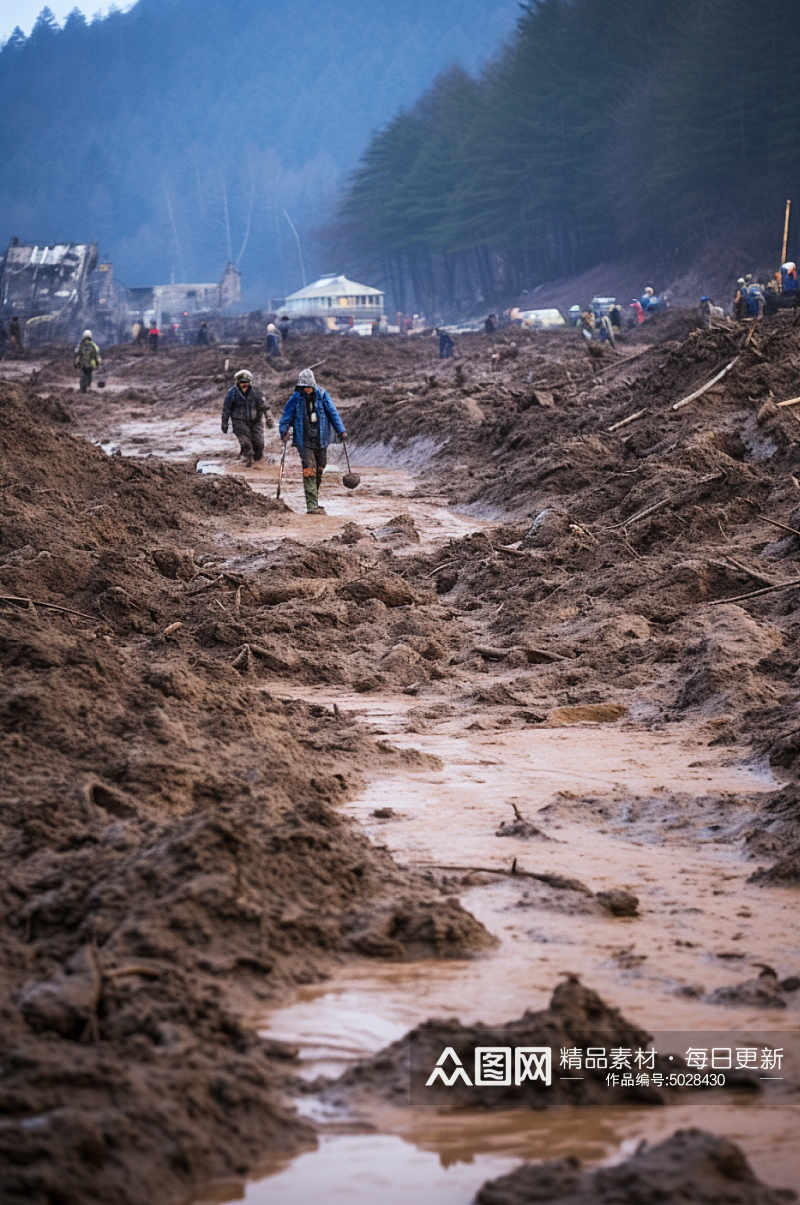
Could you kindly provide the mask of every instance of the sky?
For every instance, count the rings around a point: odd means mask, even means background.
[[[47,0],[0,0],[0,41],[5,41],[16,26],[20,27],[25,35],[29,35],[39,13],[45,6]],[[49,0],[48,6],[61,24],[73,8],[77,7],[89,18],[94,16],[98,11],[105,12],[109,6],[92,0],[87,3],[81,3],[74,0]],[[132,7],[131,3],[118,2],[117,6],[123,10]]]

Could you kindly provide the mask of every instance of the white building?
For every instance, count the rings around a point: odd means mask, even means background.
[[[217,312],[237,304],[241,296],[241,274],[236,264],[228,263],[221,282],[217,283],[181,284],[172,284],[133,288],[129,290],[132,312],[144,317],[146,321],[154,320],[159,327],[164,320],[180,321],[184,313],[191,314]]]
[[[377,289],[352,281],[341,275],[331,274],[323,277],[286,298],[281,311],[292,317],[316,317],[324,319],[369,319],[380,318],[384,311],[384,293]]]

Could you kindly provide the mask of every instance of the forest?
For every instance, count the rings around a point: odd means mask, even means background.
[[[656,6],[633,0],[540,0],[524,4],[514,38],[478,79],[457,68],[444,72],[415,105],[398,112],[371,142],[349,182],[332,239],[357,261],[361,272],[383,280],[402,309],[418,308],[438,316],[485,303],[627,256],[659,264],[662,271],[682,271],[707,249],[728,244],[770,264],[777,254],[786,197],[800,203],[800,5],[794,0],[664,0]]]
[[[474,72],[513,31],[518,8],[513,0],[406,0],[402,6],[376,6],[372,0],[268,0],[140,0],[131,8],[87,21],[76,8],[61,27],[46,7],[28,38],[16,30],[0,51],[0,241],[96,240],[127,285],[220,279],[227,259],[240,263],[245,296],[256,305],[303,285],[296,243],[284,209],[300,233],[308,277],[348,265],[322,259],[323,249],[310,238],[311,229],[331,222],[341,185],[372,136],[401,105],[410,103],[453,61]]]

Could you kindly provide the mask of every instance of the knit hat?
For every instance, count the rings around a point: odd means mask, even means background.
[[[312,369],[304,369],[298,374],[297,387],[316,387],[316,382]]]
[[[249,370],[241,369],[234,374],[234,382],[244,381],[251,382],[252,380],[252,374]]]

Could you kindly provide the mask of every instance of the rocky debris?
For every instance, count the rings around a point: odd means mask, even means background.
[[[403,513],[390,520],[387,524],[375,530],[374,534],[377,540],[396,546],[401,546],[420,542],[420,538],[412,516],[407,513]]]
[[[740,1148],[733,1142],[698,1129],[677,1130],[669,1139],[652,1147],[643,1141],[634,1155],[613,1166],[584,1171],[579,1159],[572,1157],[537,1165],[525,1164],[509,1174],[485,1183],[476,1195],[475,1205],[531,1205],[535,1202],[556,1205],[726,1205],[786,1205],[798,1199],[793,1189],[772,1189],[757,1178]]]
[[[800,847],[797,847],[780,859],[771,867],[758,870],[750,876],[748,881],[762,885],[785,886],[800,886]]]
[[[788,990],[771,968],[764,968],[758,976],[738,984],[718,988],[705,997],[711,1004],[733,1005],[757,1008],[785,1008],[787,1004],[784,993]]]
[[[621,917],[635,917],[639,915],[638,908],[639,902],[638,897],[631,892],[621,889],[613,889],[596,893],[595,898],[611,915]]]
[[[547,548],[566,534],[569,529],[569,517],[551,506],[541,511],[535,518],[528,531],[521,542],[521,548]]]
[[[498,837],[514,837],[527,840],[536,838],[547,841],[552,840],[545,832],[535,825],[518,817],[513,821],[503,821],[494,835]]]
[[[452,897],[442,901],[406,900],[387,909],[376,908],[365,927],[362,917],[358,932],[348,939],[350,947],[360,953],[373,957],[396,960],[422,959],[427,957],[450,958],[465,958],[494,947],[498,941]]]

